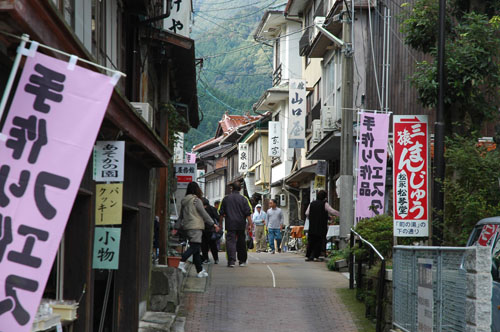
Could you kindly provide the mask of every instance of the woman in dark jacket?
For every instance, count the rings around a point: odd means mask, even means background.
[[[214,227],[206,225],[205,231],[203,231],[201,248],[202,252],[202,260],[203,264],[209,264],[210,262],[208,254],[211,250],[214,261],[214,264],[218,264],[218,257],[217,240],[215,237]],[[210,205],[208,198],[203,198],[203,203],[205,210],[208,214],[214,221],[217,225],[217,220],[219,219],[219,215],[214,207]]]

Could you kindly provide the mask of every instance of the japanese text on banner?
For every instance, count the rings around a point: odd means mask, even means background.
[[[358,164],[357,187],[356,214],[356,222],[364,218],[369,218],[384,212],[385,187],[387,154],[388,133],[390,114],[365,113],[360,114],[360,129],[358,149]]]
[[[281,157],[281,123],[278,121],[269,121],[269,137],[268,152],[268,156],[275,157]]]
[[[109,77],[77,66],[69,70],[68,63],[38,53],[27,57],[3,130],[8,139],[0,144],[3,151],[0,155],[1,190],[0,199],[0,315],[1,331],[31,332],[32,323],[42,296],[57,250],[91,153],[92,148],[114,87]]]
[[[306,108],[306,80],[290,79],[289,90],[288,136],[288,148],[305,148],[305,136],[306,130],[305,126]]]
[[[393,169],[394,207],[394,236],[401,237],[413,236],[422,237],[428,236],[428,157],[428,123],[427,116],[422,115],[416,116],[394,116],[394,165]]]
[[[239,160],[238,167],[238,171],[241,173],[245,173],[248,171],[249,165],[248,144],[246,143],[239,143],[238,148],[238,156]]]

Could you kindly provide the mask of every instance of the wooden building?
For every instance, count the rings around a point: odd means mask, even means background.
[[[77,1],[51,0],[0,0],[0,31],[15,35],[28,34],[31,39],[74,55],[126,73],[127,77],[120,80],[113,93],[97,139],[125,141],[125,169],[122,225],[119,270],[92,270],[92,258],[95,223],[95,183],[92,179],[92,159],[88,164],[63,237],[60,250],[46,288],[44,297],[79,301],[78,318],[73,324],[74,332],[97,331],[103,314],[104,331],[137,331],[140,317],[146,310],[150,275],[154,217],[160,211],[163,217],[161,223],[166,223],[167,196],[169,192],[167,168],[172,154],[169,144],[169,131],[197,127],[199,122],[196,86],[196,76],[193,40],[161,29],[163,25],[161,18],[170,7],[171,1],[156,0],[99,0]],[[4,90],[19,40],[5,34],[0,34],[0,89]],[[168,121],[172,114],[185,119],[183,128],[170,128]],[[67,60],[65,56],[43,49],[48,55]],[[130,102],[137,102],[141,115]],[[94,70],[98,69],[79,62],[78,64]],[[109,293],[107,303],[105,297]]]

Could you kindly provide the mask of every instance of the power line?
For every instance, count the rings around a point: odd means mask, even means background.
[[[233,111],[238,112],[244,112],[241,110],[239,110],[232,107],[215,96],[209,91],[207,86],[209,86],[209,84],[205,83],[205,81],[201,79],[200,78],[199,84],[200,82],[200,85],[208,94],[211,97],[216,101],[222,105],[228,108]]]
[[[278,1],[280,0],[274,0],[266,6],[263,7],[258,9],[257,11],[246,14],[242,16],[237,16],[228,18],[214,17],[216,16],[210,18],[221,20],[223,21],[234,20],[248,17],[263,12],[261,11],[270,7]]]
[[[210,9],[206,10],[208,9],[199,10],[202,12],[219,11],[232,10],[237,9],[250,7],[254,7],[257,5],[267,1],[263,1],[260,3],[254,3],[240,6],[236,7],[220,8]]]

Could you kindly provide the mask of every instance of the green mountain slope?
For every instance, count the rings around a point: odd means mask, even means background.
[[[265,90],[271,87],[272,65],[272,49],[268,46],[254,42],[253,34],[266,10],[274,9],[278,6],[283,9],[284,0],[194,0],[194,23],[191,36],[195,41],[196,53],[196,58],[203,58],[203,66],[198,75],[198,98],[201,116],[202,120],[198,129],[191,129],[185,139],[185,150],[190,151],[192,146],[214,136],[217,125],[223,113],[228,111],[232,114],[242,114],[251,110],[252,104],[256,102]]]

